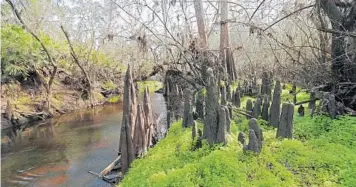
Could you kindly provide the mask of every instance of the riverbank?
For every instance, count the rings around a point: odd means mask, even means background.
[[[83,186],[87,187],[108,186],[112,186],[99,178],[86,172],[91,171],[99,173],[112,161],[117,157],[117,150],[119,145],[120,133],[122,118],[122,103],[109,104],[81,110],[65,114],[43,121],[38,122],[34,125],[22,131],[13,131],[13,129],[7,129],[2,131],[2,165],[1,186]],[[166,110],[165,100],[162,94],[150,93],[150,99],[153,103],[152,106],[153,116],[156,117],[165,114]],[[167,129],[164,117],[159,123],[159,127]]]
[[[45,112],[43,110],[43,104],[45,96],[45,92],[43,88],[37,86],[22,84],[18,82],[14,83],[2,84],[1,87],[1,129],[14,128],[23,129],[39,121],[58,116],[78,110],[82,109],[91,108],[93,106],[98,106],[120,102],[122,93],[122,84],[109,81],[101,83],[97,83],[93,91],[93,103],[91,103],[88,99],[84,99],[82,91],[76,89],[71,85],[64,84],[68,77],[64,76],[59,76],[55,78],[53,86],[52,95],[50,99],[51,101],[51,113]],[[146,81],[137,83],[141,91],[146,86],[154,91],[159,89],[162,87],[162,83],[155,81]]]
[[[266,121],[258,120],[264,135],[264,142],[261,154],[243,153],[242,146],[237,140],[238,132],[248,133],[248,120],[234,112],[227,146],[217,145],[211,148],[204,140],[202,147],[193,151],[192,128],[182,128],[182,121],[175,122],[169,130],[167,137],[162,140],[142,158],[134,161],[128,173],[121,182],[119,186],[208,186],[352,186],[356,182],[354,177],[356,169],[356,163],[354,159],[356,155],[355,139],[356,131],[356,120],[352,117],[344,116],[337,120],[331,120],[326,116],[317,116],[312,119],[308,113],[303,118],[295,114],[294,123],[294,139],[275,139],[276,130],[266,125]],[[199,129],[203,127],[202,122],[197,121]],[[242,104],[244,107],[247,98],[245,97]],[[305,93],[300,96],[305,97]]]

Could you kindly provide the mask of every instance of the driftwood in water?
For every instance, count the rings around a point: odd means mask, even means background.
[[[119,156],[111,163],[103,170],[100,172],[100,175],[103,176],[108,175],[106,174],[110,173],[119,163],[120,165],[121,155]]]
[[[110,177],[104,176],[92,171],[88,170],[87,172],[101,179],[106,182],[111,184],[115,184],[120,177],[120,175],[116,175],[112,177]]]

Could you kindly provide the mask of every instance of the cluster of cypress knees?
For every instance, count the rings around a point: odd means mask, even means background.
[[[183,127],[188,127],[192,126],[192,137],[195,143],[194,149],[201,146],[201,140],[206,138],[209,144],[222,143],[227,144],[227,134],[231,132],[231,122],[233,110],[245,115],[249,120],[249,143],[246,142],[246,135],[242,132],[239,133],[238,140],[243,146],[244,151],[249,150],[258,153],[262,150],[263,135],[262,131],[257,122],[260,117],[268,122],[272,126],[277,128],[277,132],[276,137],[288,138],[292,138],[294,108],[294,104],[287,102],[282,104],[282,108],[280,108],[281,102],[281,83],[277,79],[272,97],[272,89],[273,81],[264,73],[262,79],[261,91],[254,103],[249,99],[247,101],[245,110],[241,109],[241,98],[245,91],[239,86],[232,92],[230,84],[219,88],[213,71],[210,67],[207,71],[206,84],[206,92],[205,96],[201,90],[194,94],[195,99],[191,93],[186,92],[184,104]],[[198,118],[204,122],[203,133],[198,129],[194,120]],[[195,112],[193,109],[195,103]]]
[[[206,94],[201,90],[192,94],[187,88],[184,92],[176,86],[173,90],[172,84],[165,85],[164,89],[166,94],[173,93],[182,97],[184,96],[183,119],[182,124],[184,128],[192,126],[192,136],[194,143],[193,150],[202,146],[202,140],[206,139],[210,145],[218,143],[227,144],[227,136],[231,131],[231,122],[233,111],[246,116],[249,120],[249,143],[246,142],[246,135],[242,132],[239,133],[238,140],[243,146],[243,151],[252,151],[256,153],[260,153],[262,149],[263,137],[263,133],[256,120],[260,118],[268,122],[269,125],[277,128],[277,132],[276,137],[287,138],[292,138],[293,126],[294,104],[289,102],[283,103],[281,109],[281,83],[277,79],[272,96],[273,78],[264,72],[262,75],[262,85],[256,101],[247,100],[245,109],[241,109],[241,97],[250,94],[249,88],[241,88],[239,84],[235,91],[231,91],[231,86],[228,84],[219,87],[220,80],[216,80],[215,74],[218,74],[212,68],[208,68],[204,74]],[[137,94],[133,78],[132,69],[128,67],[125,77],[123,106],[123,116],[120,136],[119,153],[121,156],[120,164],[122,173],[126,173],[132,161],[136,158],[145,154],[148,148],[152,146],[158,141],[157,134],[157,122],[154,122],[152,112],[148,88],[145,89],[144,95],[143,104],[137,104]],[[321,103],[322,109],[330,114],[333,119],[337,115],[337,104],[333,95],[326,93]],[[315,104],[315,93],[312,92],[309,106],[314,112]],[[204,122],[203,131],[199,130],[195,121],[199,119]],[[171,111],[170,104],[168,104],[167,117],[167,123],[169,128]],[[304,107],[300,106],[298,110],[300,116],[304,116]]]

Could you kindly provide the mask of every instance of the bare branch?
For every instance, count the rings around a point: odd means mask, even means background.
[[[306,9],[311,8],[315,6],[315,4],[310,5],[305,7],[299,8],[301,9],[296,10],[289,14],[281,18],[270,25],[264,29],[262,30],[264,31],[268,30],[270,28],[281,21],[293,15],[294,14]]]

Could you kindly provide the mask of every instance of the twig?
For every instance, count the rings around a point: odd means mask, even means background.
[[[281,18],[270,25],[264,29],[262,30],[264,31],[268,30],[270,28],[281,21],[289,17],[294,14],[299,12],[305,9],[307,9],[315,6],[315,4],[310,5],[305,7],[299,8],[301,9],[296,10],[289,14]]]
[[[249,21],[251,21],[255,14],[261,6],[265,1],[266,0],[262,0],[262,1],[259,5],[255,10],[249,19]]]

